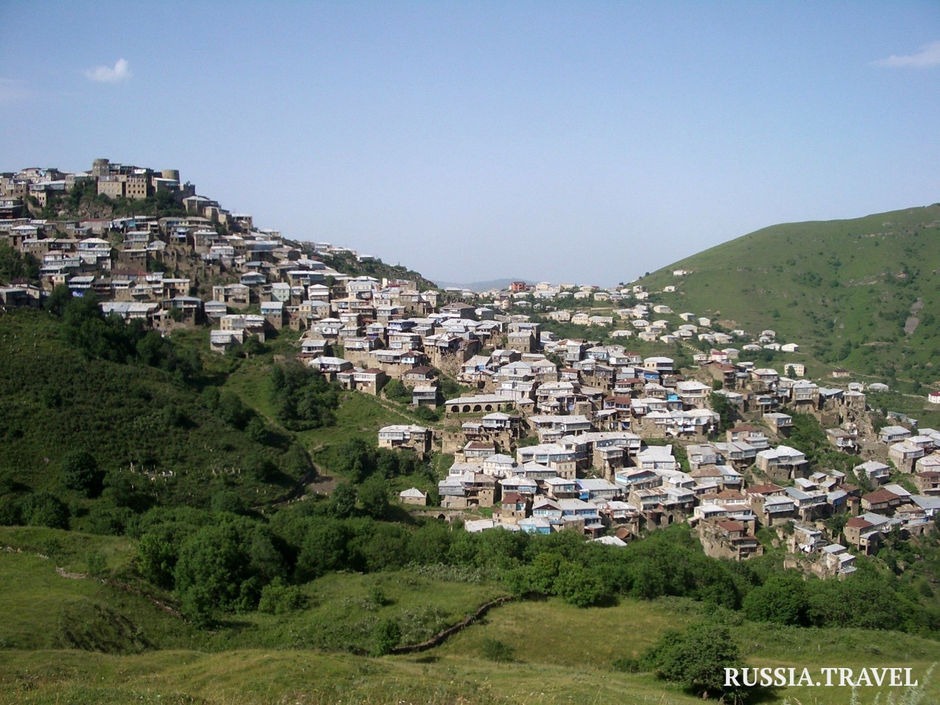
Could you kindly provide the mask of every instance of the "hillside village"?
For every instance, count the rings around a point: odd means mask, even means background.
[[[348,390],[383,397],[394,387],[397,399],[422,412],[427,424],[392,425],[378,431],[378,446],[454,458],[432,493],[414,487],[401,493],[400,502],[415,511],[463,521],[467,532],[501,529],[540,533],[573,528],[598,541],[618,546],[657,528],[688,521],[709,555],[741,561],[764,552],[767,541],[788,551],[788,564],[824,578],[853,573],[856,554],[874,554],[890,536],[905,539],[936,530],[940,499],[940,432],[905,418],[876,425],[865,397],[885,385],[810,381],[796,342],[782,341],[774,330],[726,330],[706,316],[674,311],[641,286],[625,285],[606,290],[588,286],[514,283],[506,290],[486,292],[428,288],[415,279],[349,274],[339,263],[372,259],[327,243],[297,243],[255,225],[250,215],[232,213],[181,180],[176,170],[158,171],[96,160],[88,173],[34,168],[0,175],[0,242],[37,263],[36,279],[0,282],[0,306],[38,306],[58,286],[76,295],[97,294],[103,312],[168,333],[180,328],[209,326],[209,348],[215,354],[239,354],[287,329],[297,336],[296,358]],[[35,218],[78,188],[110,201],[161,197],[181,214],[74,218]],[[787,442],[802,417],[822,426],[829,449],[855,459],[848,472],[814,462]],[[597,340],[565,337],[552,330],[563,324],[598,331]],[[774,366],[746,357],[765,351],[791,356]]]

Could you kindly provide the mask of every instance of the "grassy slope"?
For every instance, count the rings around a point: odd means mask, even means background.
[[[335,423],[330,426],[296,433],[296,438],[312,455],[321,473],[335,476],[329,465],[330,449],[337,447],[352,439],[360,439],[373,446],[377,445],[378,429],[393,424],[411,424],[440,426],[415,418],[407,407],[360,392],[343,392],[339,406],[335,412]],[[244,361],[225,379],[224,388],[236,393],[246,405],[256,410],[271,426],[278,427],[270,397],[269,378],[272,362],[269,356]],[[390,488],[396,492],[413,486],[426,490],[430,489],[426,476],[396,476],[390,483]],[[437,468],[438,474],[445,475],[448,466]]]
[[[261,455],[278,463],[282,449],[263,446],[221,420],[205,407],[197,390],[176,384],[170,375],[154,368],[85,359],[61,341],[57,323],[45,313],[20,310],[0,317],[0,415],[6,420],[0,427],[0,467],[15,470],[17,479],[31,487],[63,493],[56,472],[65,453],[78,449],[90,451],[103,471],[130,468],[174,472],[166,496],[181,501],[200,503],[224,477],[226,485],[244,488],[245,495],[252,503],[284,494],[284,487],[262,484],[238,472],[247,457]],[[396,405],[361,393],[345,392],[333,426],[294,434],[284,431],[275,419],[268,386],[269,373],[275,360],[294,351],[296,334],[285,330],[267,345],[269,352],[248,360],[209,354],[206,330],[176,332],[173,339],[183,346],[193,346],[202,353],[208,375],[222,382],[222,388],[232,391],[265,419],[266,424],[286,437],[294,436],[319,457],[326,450],[356,436],[375,446],[379,427],[396,423],[418,423],[414,417]],[[171,409],[181,411],[185,418],[182,426],[168,425],[163,413]]]
[[[463,582],[416,570],[367,574],[332,573],[302,586],[310,601],[307,609],[276,615],[257,612],[232,615],[212,632],[200,632],[148,600],[148,594],[172,605],[172,598],[131,580],[133,591],[119,588],[136,553],[136,542],[123,537],[108,537],[35,527],[0,527],[0,549],[7,547],[21,552],[0,552],[0,590],[6,599],[0,606],[0,645],[12,648],[53,648],[70,644],[62,632],[80,625],[99,631],[101,638],[92,642],[98,650],[120,653],[139,650],[127,639],[106,641],[114,626],[125,619],[136,626],[129,631],[150,647],[163,649],[194,648],[209,650],[241,648],[318,648],[368,651],[372,644],[372,628],[384,618],[394,618],[401,626],[403,643],[419,643],[471,613],[480,605],[506,593],[498,585],[485,581]],[[87,572],[90,553],[100,553],[107,561],[109,579],[105,582],[90,578],[61,577],[56,568],[75,576]],[[93,624],[86,623],[99,605],[110,609]]]
[[[281,452],[258,444],[225,423],[206,408],[196,390],[175,384],[170,374],[143,365],[124,365],[98,360],[87,360],[62,342],[57,325],[49,315],[33,311],[20,311],[0,316],[0,415],[5,421],[0,427],[0,468],[14,469],[17,479],[33,487],[60,491],[55,473],[63,456],[71,450],[85,450],[94,455],[102,471],[133,469],[156,472],[173,471],[174,478],[166,482],[170,497],[200,500],[213,476],[227,473],[238,484],[245,484],[254,498],[256,490],[281,494],[283,489],[258,484],[238,472],[247,456],[255,454],[277,460]],[[180,423],[166,420],[171,409],[183,415]],[[141,483],[151,482],[141,474]]]
[[[101,702],[250,704],[301,703],[649,703],[687,705],[698,701],[646,674],[623,674],[610,669],[613,659],[638,655],[668,628],[680,628],[704,616],[704,606],[680,598],[651,602],[624,600],[614,607],[578,609],[554,600],[507,604],[433,651],[410,656],[376,658],[307,648],[344,634],[354,634],[389,616],[403,624],[407,642],[420,640],[428,631],[453,622],[500,591],[487,583],[457,583],[408,571],[370,575],[333,574],[305,586],[314,601],[310,609],[284,616],[254,614],[236,618],[212,632],[200,633],[145,599],[91,579],[67,579],[56,574],[55,565],[80,571],[84,553],[96,549],[108,555],[110,568],[118,570],[133,557],[133,542],[123,538],[95,537],[44,529],[0,528],[0,545],[21,548],[23,553],[0,552],[0,646],[0,703]],[[840,666],[853,667],[912,666],[919,678],[940,656],[939,643],[905,634],[859,630],[786,628],[750,623],[729,614],[731,629],[749,665],[809,667]],[[766,703],[781,703],[786,696],[821,705],[845,705],[851,696],[845,688],[780,690]],[[496,639],[514,649],[514,661],[497,663],[485,659],[484,641]],[[940,701],[940,678],[929,685],[927,703]],[[877,689],[860,691],[860,705],[872,704]],[[387,604],[378,608],[371,598],[377,588],[385,594]],[[36,548],[48,550],[49,558],[35,556]]]
[[[740,326],[753,333],[772,327],[785,340],[799,343],[828,369],[839,364],[859,372],[889,378],[893,369],[899,380],[918,378],[923,383],[933,382],[940,374],[936,366],[940,329],[931,319],[940,313],[940,289],[937,270],[940,265],[940,204],[841,221],[794,223],[773,226],[719,245],[673,264],[640,280],[654,291],[675,283],[678,292],[661,296],[674,310],[714,316],[732,327]],[[919,316],[922,323],[909,335],[902,330],[913,303],[919,299],[924,303]],[[673,279],[672,270],[683,268],[694,272],[683,279]]]
[[[692,705],[703,701],[665,688],[649,676],[589,671],[536,664],[495,664],[470,658],[430,658],[426,656],[376,659],[314,652],[245,650],[221,653],[167,652],[120,657],[72,652],[47,652],[43,661],[31,652],[9,651],[0,667],[0,703],[44,705],[65,702],[128,703],[203,703],[215,705],[322,704],[459,704],[522,703],[537,704],[586,703],[647,703],[659,705]]]

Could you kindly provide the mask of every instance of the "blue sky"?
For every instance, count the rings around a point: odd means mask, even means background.
[[[410,266],[433,278],[463,282],[507,276],[611,285],[764,226],[786,221],[842,218],[940,201],[940,2],[594,2],[574,2],[59,3],[7,2],[0,5],[0,107],[6,119],[0,147],[0,171],[38,165],[87,170],[96,156],[157,168],[176,168],[204,194],[296,239],[331,241]]]

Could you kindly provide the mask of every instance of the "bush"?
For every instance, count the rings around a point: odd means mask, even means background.
[[[174,573],[181,543],[192,528],[176,523],[167,523],[155,527],[143,534],[138,542],[137,561],[137,569],[143,577],[152,583],[162,588],[171,589],[174,585]]]
[[[322,576],[327,572],[345,567],[347,559],[347,544],[351,533],[343,521],[332,519],[324,519],[311,524],[301,546],[296,565],[297,580],[306,581]]]
[[[85,451],[72,451],[63,456],[62,467],[62,479],[66,487],[82,492],[85,496],[94,496],[100,493],[102,476],[98,469],[97,461],[91,454]]]
[[[68,528],[69,512],[67,506],[55,496],[47,492],[40,492],[29,496],[22,504],[22,515],[26,524],[30,525],[64,529]]]
[[[598,575],[592,569],[583,567],[577,564],[568,564],[563,566],[555,582],[555,590],[557,594],[570,604],[583,608],[602,604],[612,597]]]
[[[386,517],[389,511],[388,490],[388,486],[384,478],[378,475],[373,475],[364,482],[360,487],[358,493],[358,497],[364,511],[367,515],[375,519],[381,519]]]
[[[390,653],[399,643],[401,639],[401,630],[396,620],[390,619],[384,619],[377,624],[373,631],[372,637],[373,643],[372,651],[373,655],[384,655]]]
[[[348,482],[342,482],[335,487],[330,497],[329,504],[329,511],[335,517],[340,519],[349,518],[355,514],[356,506],[358,497],[356,488]]]
[[[286,570],[284,561],[266,527],[243,517],[224,515],[225,519],[218,523],[202,527],[182,542],[174,572],[176,589],[181,598],[183,613],[198,625],[210,624],[217,610],[247,611],[257,607],[262,587]]]
[[[383,387],[383,392],[386,398],[390,400],[405,404],[410,404],[412,400],[412,392],[400,380],[392,379]]]
[[[428,422],[435,422],[440,420],[440,414],[438,411],[427,406],[419,406],[413,412],[414,416],[420,420]]]
[[[485,658],[497,662],[508,662],[514,660],[514,648],[511,646],[499,640],[487,637],[482,641],[482,653]]]
[[[765,621],[788,625],[801,625],[806,623],[808,600],[808,592],[805,582],[799,574],[786,573],[771,576],[762,586],[755,588],[748,593],[743,602],[743,609],[748,618],[757,621]]]
[[[685,632],[669,631],[640,658],[640,666],[650,668],[659,677],[679,684],[686,689],[702,697],[736,695],[735,691],[724,688],[724,669],[740,667],[742,663],[738,649],[727,628],[721,625],[704,622],[690,626]]]
[[[338,386],[331,383],[318,372],[304,366],[297,361],[288,364],[275,366],[270,374],[270,399],[275,408],[276,417],[283,425],[292,430],[302,430],[321,427],[331,424],[334,419],[333,410],[339,405],[339,393]]]
[[[5,526],[18,525],[24,523],[21,500],[14,496],[9,495],[5,496],[0,496],[0,524]]]
[[[296,610],[305,609],[310,603],[309,597],[298,587],[285,584],[282,579],[278,577],[262,589],[257,611],[269,614],[283,615]]]

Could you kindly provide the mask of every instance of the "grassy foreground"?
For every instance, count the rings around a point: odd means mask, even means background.
[[[148,596],[131,594],[95,579],[75,577],[90,539],[63,532],[51,558],[26,551],[0,554],[0,703],[187,703],[267,705],[338,703],[558,704],[563,703],[649,703],[677,705],[703,702],[647,674],[614,671],[613,660],[637,656],[669,628],[682,628],[706,615],[706,607],[686,599],[622,600],[613,607],[581,609],[553,600],[508,603],[434,650],[415,655],[372,657],[303,646],[327,644],[327,649],[357,647],[356,641],[378,619],[391,617],[414,626],[406,641],[417,642],[428,631],[452,623],[499,591],[484,581],[451,580],[410,571],[376,575],[334,574],[305,585],[312,602],[307,609],[279,616],[254,613],[236,618],[212,631],[199,631],[154,604]],[[808,667],[911,667],[922,682],[930,665],[940,660],[940,643],[901,633],[848,629],[798,629],[751,623],[730,612],[727,621],[748,665]],[[850,705],[852,694],[848,688],[788,688],[769,693],[758,702],[827,705]],[[127,540],[103,539],[99,548],[113,567],[129,559]],[[940,703],[940,677],[922,687],[923,700],[915,701],[898,689],[896,703]],[[3,544],[27,546],[40,538],[27,530],[3,530]],[[860,689],[855,703],[874,705],[878,688]],[[497,641],[503,646],[503,661],[492,660],[491,644]],[[888,689],[883,687],[879,702],[887,704]]]
[[[118,703],[209,703],[216,705],[363,703],[389,704],[420,703],[656,703],[663,705],[690,704],[701,700],[666,690],[651,677],[535,664],[495,664],[471,658],[444,657],[372,658],[302,651],[241,650],[212,654],[184,651],[159,652],[134,656],[114,656],[66,651],[40,652],[6,651],[0,669],[0,702],[41,704],[75,702]]]

